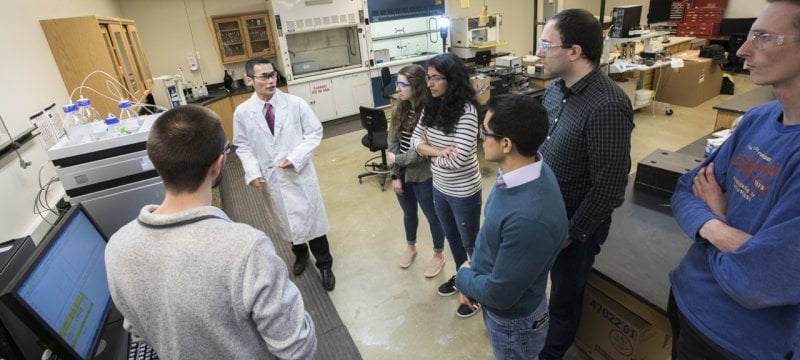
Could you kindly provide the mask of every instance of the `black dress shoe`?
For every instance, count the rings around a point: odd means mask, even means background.
[[[335,285],[335,277],[331,269],[323,269],[321,270],[322,282],[323,286],[327,291],[331,291],[334,289]]]
[[[307,265],[309,258],[309,254],[307,253],[304,255],[296,258],[293,268],[294,275],[298,276],[302,274],[304,271]]]

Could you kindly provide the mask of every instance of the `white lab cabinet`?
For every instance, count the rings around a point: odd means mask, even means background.
[[[288,84],[289,93],[303,98],[311,107],[322,122],[338,118],[359,114],[359,106],[373,107],[371,88],[371,84],[368,72],[358,72],[329,78],[300,83]]]
[[[337,117],[347,116],[359,113],[359,106],[373,107],[372,98],[370,77],[367,72],[362,72],[333,78],[334,99],[336,106]]]
[[[305,100],[316,114],[320,121],[326,121],[336,118],[336,110],[333,93],[332,84],[330,79],[319,80],[296,84],[289,84],[288,89],[289,93],[299,96]]]

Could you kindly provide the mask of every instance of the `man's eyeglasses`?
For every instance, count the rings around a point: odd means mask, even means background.
[[[408,87],[412,86],[412,84],[408,82],[398,81],[395,82],[397,87]]]
[[[799,38],[795,35],[785,35],[771,34],[758,31],[751,31],[747,34],[747,40],[750,41],[752,46],[756,48],[761,50],[769,48],[776,46],[780,46],[784,44],[784,41],[787,37],[792,38]]]
[[[265,81],[269,79],[273,79],[277,77],[278,74],[277,71],[273,71],[268,73],[263,73],[256,75],[250,76],[251,78],[260,80]]]
[[[561,48],[568,49],[575,45],[573,44],[566,43],[562,44],[555,44],[548,41],[547,40],[539,39],[538,42],[538,47],[536,48],[546,51],[552,48]]]
[[[426,81],[429,82],[439,82],[443,80],[446,80],[446,78],[440,75],[432,75],[430,76],[426,76]]]
[[[485,141],[487,137],[491,137],[502,138],[506,137],[506,136],[489,132],[484,126],[483,123],[479,124],[479,133],[481,140]]]
[[[226,142],[226,143],[222,150],[221,155],[226,155],[230,152],[231,148],[232,147],[230,143]],[[219,158],[219,155],[216,155],[212,161],[209,163],[212,164]]]

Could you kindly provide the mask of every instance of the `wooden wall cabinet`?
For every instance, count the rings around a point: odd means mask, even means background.
[[[151,89],[153,84],[152,74],[134,21],[108,17],[86,16],[80,17],[39,20],[67,90],[74,102],[81,94],[92,101],[94,107],[104,116],[108,113],[119,114],[118,101],[123,98],[136,102],[141,102]],[[99,95],[94,91],[85,88],[79,89],[82,84],[113,99],[109,99]],[[96,71],[104,72],[108,77],[101,73],[91,74]],[[110,79],[113,86],[108,85]]]
[[[269,13],[265,12],[254,13],[216,16],[211,19],[215,33],[215,37],[222,63],[225,64],[245,61],[253,57],[262,56],[274,56],[276,51],[272,36]]]
[[[252,92],[248,92],[250,93],[245,93],[232,96],[232,105],[234,109],[244,102],[252,97]],[[285,93],[285,90],[281,90],[284,91]]]
[[[206,105],[206,107],[213,111],[218,115],[220,119],[227,138],[228,142],[232,142],[233,132],[233,114],[235,107],[232,105],[233,97],[226,97],[224,98]]]

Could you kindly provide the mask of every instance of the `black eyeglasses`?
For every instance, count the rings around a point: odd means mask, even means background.
[[[486,140],[487,137],[490,137],[503,138],[507,136],[503,135],[492,133],[487,130],[486,129],[482,123],[480,124],[479,125],[479,132],[481,140]]]
[[[426,81],[429,82],[433,82],[437,83],[443,80],[447,80],[446,79],[444,76],[438,75],[429,75],[431,76],[426,76]]]
[[[259,74],[257,75],[250,76],[251,78],[260,80],[265,81],[269,79],[273,79],[277,77],[278,74],[277,71],[271,71],[273,72]]]

